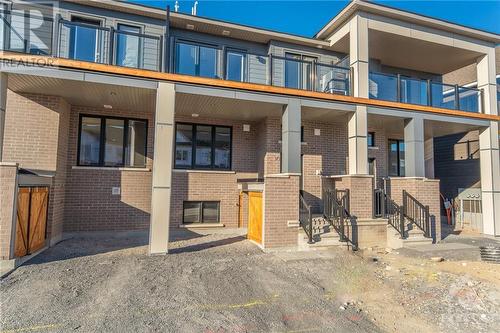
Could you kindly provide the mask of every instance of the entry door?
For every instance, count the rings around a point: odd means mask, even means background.
[[[48,187],[33,187],[31,188],[19,188],[18,195],[17,212],[16,235],[14,257],[21,257],[35,252],[45,245],[46,235],[47,214],[48,200]]]
[[[262,243],[262,220],[263,216],[262,211],[262,192],[249,192],[249,216],[248,235],[248,239],[252,240],[260,244]]]

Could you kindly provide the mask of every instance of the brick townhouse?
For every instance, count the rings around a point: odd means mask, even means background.
[[[368,2],[353,0],[312,38],[304,37],[117,1],[69,1],[28,3],[2,0],[0,91],[0,169],[1,186],[0,259],[11,262],[59,242],[68,232],[112,232],[149,229],[149,253],[168,253],[169,234],[175,229],[220,228],[247,228],[248,238],[265,250],[307,248],[333,240],[357,246],[399,246],[406,241],[437,241],[441,240],[440,181],[433,171],[439,157],[435,153],[435,139],[475,130],[478,134],[482,204],[482,231],[489,235],[500,235],[500,172],[494,47],[500,42],[498,35]],[[449,74],[470,67],[477,85],[464,87]]]

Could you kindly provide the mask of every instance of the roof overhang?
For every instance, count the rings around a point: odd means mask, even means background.
[[[318,32],[314,37],[323,40],[327,39],[332,33],[346,23],[349,19],[358,12],[365,12],[375,14],[432,28],[492,43],[496,45],[500,43],[500,35],[493,33],[480,30],[433,18],[377,4],[360,0],[352,0],[349,4]]]

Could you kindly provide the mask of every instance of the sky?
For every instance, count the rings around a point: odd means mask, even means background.
[[[344,0],[301,1],[297,0],[265,1],[245,0],[198,0],[198,16],[216,19],[267,29],[304,36],[311,37],[335,16],[349,2]],[[447,1],[412,0],[402,1],[377,1],[373,2],[412,12],[495,33],[500,34],[500,0],[478,1]],[[168,4],[173,12],[175,1],[147,0],[126,0],[146,5],[165,8]],[[194,1],[179,1],[180,7],[179,11],[190,14]]]

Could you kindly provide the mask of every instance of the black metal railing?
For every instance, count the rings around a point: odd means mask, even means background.
[[[312,215],[311,208],[306,202],[304,198],[302,193],[300,193],[299,204],[299,222],[301,226],[304,230],[308,238],[308,244],[310,244],[314,243],[313,238],[313,220]]]
[[[430,237],[430,219],[429,206],[425,206],[403,189],[403,203],[402,207],[403,211],[403,215],[412,223],[414,224],[424,232],[424,237]]]
[[[403,238],[407,237],[406,236],[405,219],[403,214],[403,210],[402,206],[398,205],[383,189],[374,189],[374,218],[387,218],[389,224],[395,228],[401,236]]]
[[[370,98],[397,102],[437,107],[477,113],[481,112],[481,91],[475,88],[465,87],[426,80],[399,75],[388,74],[384,73],[370,72],[369,76],[370,84]]]
[[[349,203],[349,190],[343,190],[342,191],[336,190],[326,190],[323,195],[323,216],[337,232],[340,237],[340,241],[345,242],[353,242],[349,240],[348,222],[350,216],[349,212],[347,208]]]

